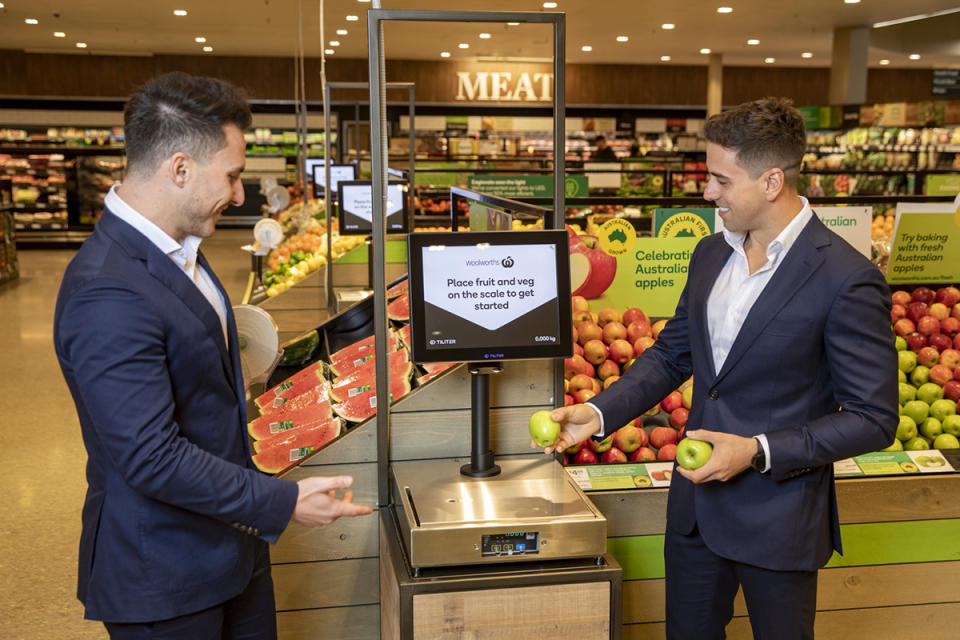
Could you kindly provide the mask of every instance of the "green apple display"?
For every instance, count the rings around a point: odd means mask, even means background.
[[[931,382],[927,382],[917,387],[916,395],[916,399],[924,401],[929,405],[931,405],[937,400],[943,398],[943,391],[941,386]]]
[[[709,442],[690,438],[683,438],[677,445],[676,456],[676,460],[679,465],[689,470],[694,470],[699,468],[705,464],[711,457],[713,448]]]
[[[955,414],[949,415],[943,418],[942,423],[942,428],[944,433],[960,438],[960,415]]]
[[[957,414],[956,404],[953,400],[941,398],[931,402],[929,413],[933,417],[942,420],[949,416]]]
[[[910,373],[909,380],[915,386],[919,387],[928,382],[929,378],[929,368],[923,365],[917,365]]]
[[[905,383],[899,383],[899,404],[903,405],[908,402],[916,399],[916,388],[909,384]]]
[[[534,413],[529,420],[529,433],[534,442],[539,446],[544,447],[548,447],[554,444],[559,436],[561,428],[560,424],[551,418],[551,411],[547,410],[542,410]]]
[[[895,347],[898,352],[905,351],[908,345],[904,337],[898,335],[895,339]]]
[[[918,436],[904,443],[904,451],[917,451],[928,450],[931,448],[929,443],[924,437]]]
[[[907,378],[906,374],[903,370],[899,369],[898,370],[898,382],[901,383],[906,383],[908,379]]]
[[[954,435],[946,433],[942,433],[934,439],[933,446],[934,448],[939,450],[948,449],[960,449],[960,440]]]
[[[900,439],[895,438],[890,446],[887,447],[880,450],[882,452],[886,452],[903,451],[903,445]]]
[[[898,352],[898,366],[900,370],[906,373],[910,373],[917,367],[917,355],[912,351],[907,350]]]
[[[912,418],[915,423],[919,425],[929,416],[929,405],[925,402],[921,400],[915,400],[909,402],[904,405],[903,414]]]
[[[933,440],[942,433],[942,429],[941,422],[937,419],[933,417],[928,417],[920,424],[919,429],[920,434],[929,439]]]

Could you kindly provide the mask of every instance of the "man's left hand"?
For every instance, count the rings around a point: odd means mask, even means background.
[[[757,440],[732,434],[699,429],[685,432],[685,437],[702,440],[712,444],[713,450],[711,457],[702,467],[691,471],[677,465],[676,471],[691,481],[696,484],[714,481],[724,482],[729,480],[749,468],[758,446]]]

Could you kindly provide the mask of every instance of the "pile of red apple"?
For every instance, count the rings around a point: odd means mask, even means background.
[[[601,391],[610,387],[644,350],[651,346],[666,323],[665,319],[652,323],[641,309],[634,307],[621,312],[612,308],[606,308],[597,313],[590,312],[585,297],[572,296],[574,355],[565,360],[565,405],[584,403]],[[692,378],[643,415],[635,418],[598,444],[591,439],[566,450],[565,464],[584,464],[633,462],[672,461],[688,417],[692,393]]]
[[[925,368],[926,377],[913,375],[907,377],[916,387],[928,381],[939,385],[943,390],[943,396],[956,402],[960,399],[960,290],[955,286],[943,287],[935,291],[921,286],[912,291],[898,290],[891,295],[893,304],[891,314],[894,330],[898,337],[898,350],[910,350],[916,354],[916,366]],[[915,369],[904,373],[911,374]]]

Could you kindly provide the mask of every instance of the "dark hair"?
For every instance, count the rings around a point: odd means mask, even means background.
[[[129,171],[150,172],[176,152],[184,152],[198,159],[205,159],[225,146],[224,125],[232,124],[243,130],[250,126],[252,118],[249,105],[242,91],[229,83],[213,78],[192,76],[182,72],[171,72],[156,77],[139,88],[129,99],[124,110],[124,125],[125,147]]]
[[[773,167],[783,169],[788,183],[795,186],[806,147],[806,138],[803,118],[790,99],[769,97],[739,105],[730,110],[711,116],[706,122],[704,130],[706,140],[737,152],[737,163],[754,178]]]

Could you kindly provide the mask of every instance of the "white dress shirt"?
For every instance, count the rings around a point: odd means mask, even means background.
[[[159,227],[127,204],[116,192],[118,186],[114,185],[107,194],[104,201],[105,206],[113,213],[139,231],[163,253],[169,257],[177,266],[196,286],[218,315],[223,333],[225,344],[229,343],[227,330],[226,301],[205,269],[198,264],[198,255],[201,238],[191,235],[186,238],[182,245],[171,237]]]

